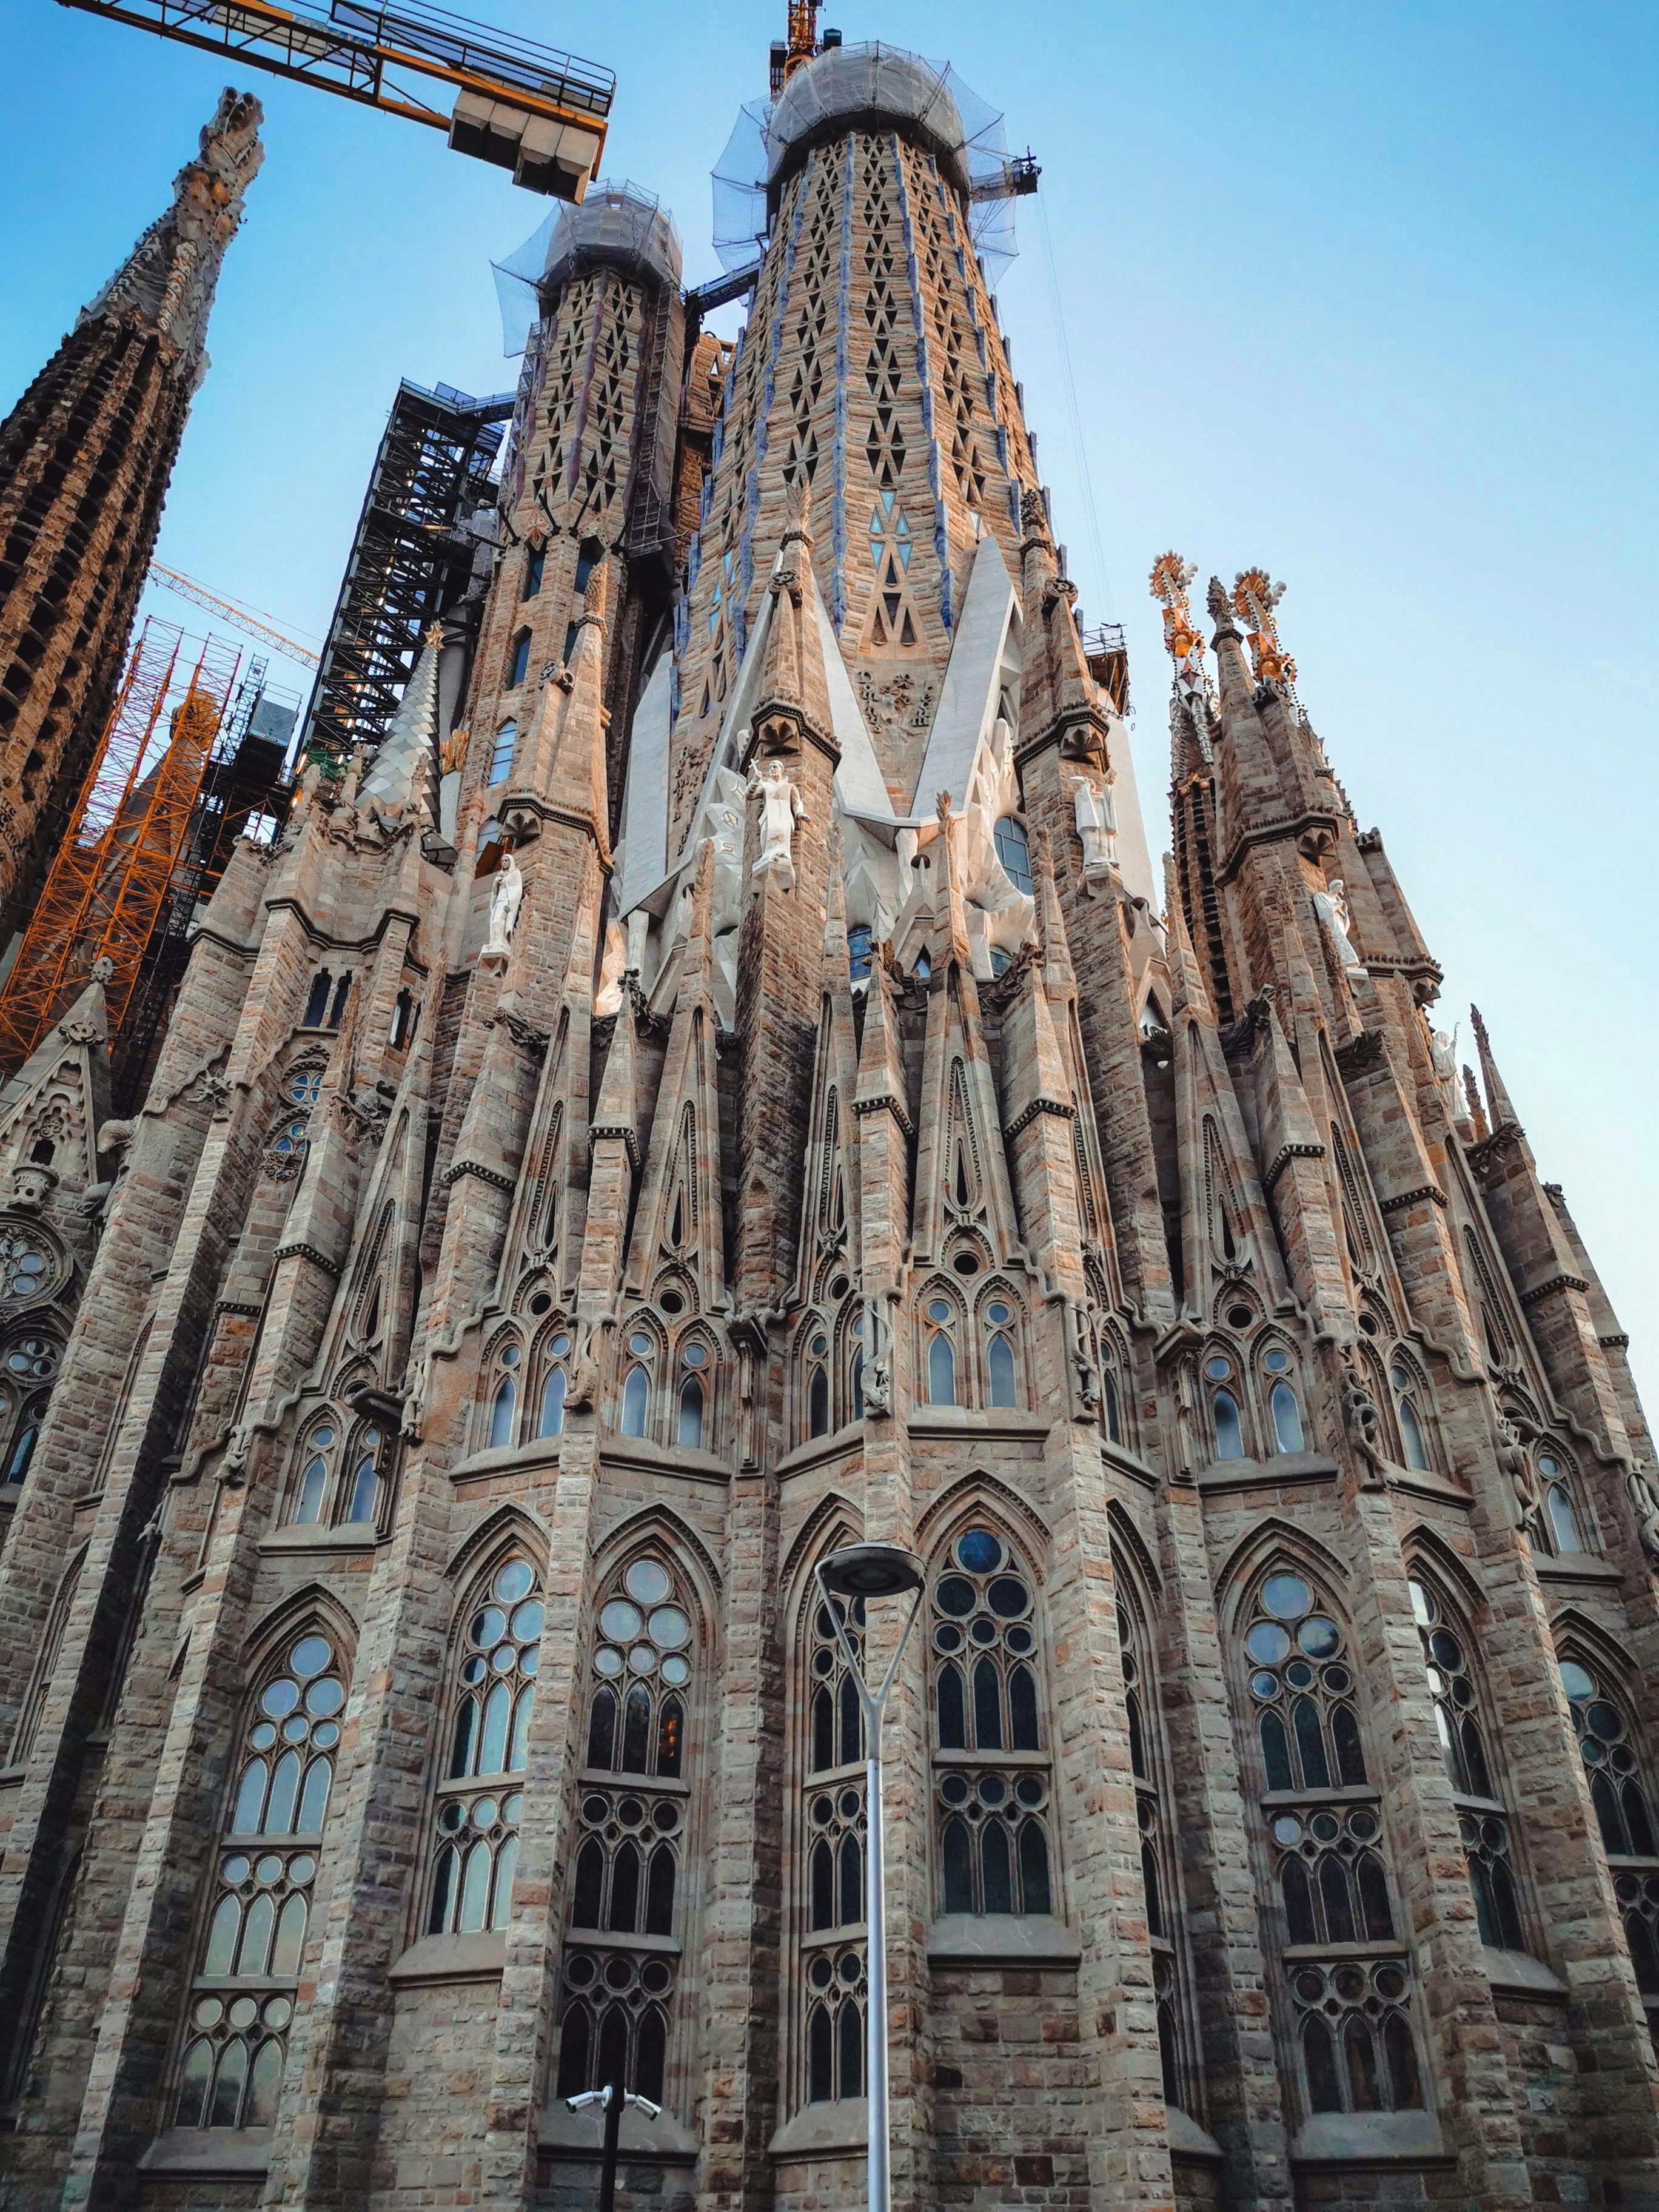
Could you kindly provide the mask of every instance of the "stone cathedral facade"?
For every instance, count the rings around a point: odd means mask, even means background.
[[[1431,1012],[1441,980],[1375,829],[1362,829],[1297,688],[1266,574],[1210,583],[1202,623],[1178,556],[1152,568],[1172,662],[1172,860],[1150,872],[1111,652],[1081,635],[981,259],[960,111],[932,70],[889,51],[832,48],[794,71],[767,118],[764,253],[742,339],[688,338],[672,230],[637,195],[599,190],[562,220],[541,286],[486,598],[459,711],[434,635],[380,754],[331,783],[314,768],[276,845],[240,844],[200,922],[151,1093],[130,1122],[109,1121],[99,985],[0,1097],[4,1388],[27,1413],[0,1556],[0,2028],[8,2037],[3,2200],[10,2208],[574,2208],[598,2201],[597,2121],[566,2097],[620,2079],[662,2108],[627,2119],[620,2202],[690,2212],[809,2212],[864,2203],[864,1743],[813,1565],[860,1537],[912,1546],[928,1574],[888,1735],[894,2198],[904,2207],[1659,2204],[1652,2008],[1659,2003],[1659,1496],[1620,1334],[1558,1186],[1543,1182],[1483,1029],[1466,1084]],[[870,1664],[892,1647],[899,1610],[873,1604],[851,1624]],[[672,561],[647,556],[641,515],[683,526]]]

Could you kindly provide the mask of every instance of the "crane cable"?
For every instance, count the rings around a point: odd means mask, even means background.
[[[1114,619],[1113,596],[1099,525],[1066,324],[1055,258],[1043,197],[1038,193],[1037,208],[1054,320],[1080,482],[1084,496],[1089,538],[1100,595],[1099,620]]]

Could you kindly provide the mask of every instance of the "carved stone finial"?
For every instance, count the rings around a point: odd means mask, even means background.
[[[1283,649],[1277,632],[1274,611],[1286,588],[1282,582],[1275,585],[1263,568],[1255,567],[1237,574],[1231,607],[1247,630],[1256,678],[1261,683],[1288,687],[1295,682],[1296,662]]]
[[[807,534],[810,526],[811,501],[811,489],[803,469],[798,469],[786,486],[786,537],[802,537]]]
[[[1207,587],[1206,604],[1210,614],[1218,631],[1237,634],[1231,600],[1218,577],[1212,576]]]
[[[1048,538],[1048,526],[1040,490],[1028,486],[1022,493],[1020,502],[1020,519],[1023,535],[1028,539],[1038,539],[1047,543]]]

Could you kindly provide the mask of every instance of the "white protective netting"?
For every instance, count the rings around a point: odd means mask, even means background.
[[[971,190],[1002,185],[1008,160],[1003,114],[976,95],[949,64],[933,63],[901,49],[873,43],[828,49],[793,76],[777,102],[750,101],[741,109],[724,152],[712,173],[714,248],[725,268],[732,272],[756,260],[768,234],[768,185],[777,178],[792,146],[836,118],[877,113],[921,125],[950,163],[958,164]],[[974,198],[968,212],[970,236],[989,284],[994,285],[1017,252],[1012,197]]]
[[[510,357],[521,354],[540,309],[539,297],[586,257],[645,265],[662,282],[678,290],[682,281],[682,243],[671,215],[650,192],[628,180],[618,184],[602,180],[589,190],[580,206],[565,205],[553,211],[515,252],[492,264],[502,319],[504,353]]]

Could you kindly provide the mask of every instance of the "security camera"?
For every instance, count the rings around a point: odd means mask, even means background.
[[[568,2108],[574,2112],[588,2106],[597,2105],[603,2108],[609,2107],[611,2091],[608,2086],[568,2097],[565,2100]]]
[[[649,2120],[655,2121],[660,2115],[662,2109],[660,2105],[635,2093],[629,2093],[627,2100],[629,2105],[643,2112]]]

